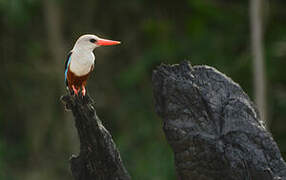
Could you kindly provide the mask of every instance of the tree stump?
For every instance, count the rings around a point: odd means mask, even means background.
[[[214,68],[207,66],[196,66],[192,67],[186,60],[178,65],[161,65],[154,71],[152,79],[155,102],[155,109],[157,113],[163,120],[163,128],[168,142],[173,150],[175,157],[175,166],[179,180],[263,180],[286,179],[286,165],[274,140],[263,124],[255,107],[247,95],[238,84]]]
[[[82,96],[76,96],[66,95],[61,97],[62,102],[64,103],[67,109],[71,110],[75,118],[75,124],[78,134],[80,141],[80,154],[77,156],[73,155],[70,160],[71,168],[72,173],[75,180],[129,180],[131,179],[123,164],[118,150],[109,132],[105,128],[102,124],[99,118],[97,117],[96,112],[92,104],[92,100],[88,95],[83,98]]]
[[[163,120],[163,127],[167,140],[175,155],[175,163],[178,179],[183,180],[270,180],[277,179],[286,180],[286,165],[274,140],[263,124],[254,105],[238,84],[215,69],[207,66],[197,66],[193,67],[186,61],[178,65],[160,65],[153,73],[152,79],[155,102],[155,110]],[[67,109],[72,110],[80,141],[80,154],[71,158],[71,169],[75,180],[127,180],[131,179],[121,160],[120,155],[110,134],[104,127],[97,116],[92,104],[92,100],[88,96],[84,98],[67,95],[61,98]]]

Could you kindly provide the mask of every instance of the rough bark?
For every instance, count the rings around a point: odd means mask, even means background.
[[[105,128],[102,124],[99,118],[97,117],[96,112],[92,104],[92,100],[88,95],[84,98],[81,96],[76,97],[69,95],[64,95],[61,99],[64,104],[65,104],[66,108],[71,110],[75,118],[75,125],[77,129],[80,142],[80,152],[79,156],[73,155],[70,160],[71,166],[71,170],[75,180],[129,180],[130,177],[123,164],[118,150],[109,132]]]
[[[263,124],[254,105],[249,98],[243,91],[240,86],[214,68],[206,66],[196,66],[192,67],[188,62],[184,62],[179,65],[161,65],[154,71],[152,79],[155,102],[155,109],[158,114],[163,120],[163,128],[168,142],[174,152],[175,158],[175,164],[179,180],[261,180],[286,179],[286,165],[274,140]]]

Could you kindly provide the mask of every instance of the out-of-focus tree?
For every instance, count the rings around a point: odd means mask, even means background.
[[[263,17],[262,10],[263,0],[250,0],[250,9],[251,39],[251,43],[253,62],[253,77],[255,101],[257,105],[260,112],[261,118],[265,123],[268,126],[270,126],[270,119],[267,118],[267,112],[266,89],[266,82],[265,73],[264,58],[263,35]]]

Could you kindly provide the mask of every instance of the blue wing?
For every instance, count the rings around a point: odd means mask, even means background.
[[[72,52],[69,52],[67,58],[65,62],[65,81],[67,87],[68,85],[67,78],[67,74],[68,68],[70,64]]]

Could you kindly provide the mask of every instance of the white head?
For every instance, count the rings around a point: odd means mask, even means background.
[[[120,44],[120,42],[118,41],[109,40],[100,38],[97,36],[89,34],[85,34],[87,35],[82,35],[76,42],[73,48],[73,50],[77,50],[82,51],[80,50],[88,51],[92,51],[96,48],[101,46],[105,46],[112,45]]]

